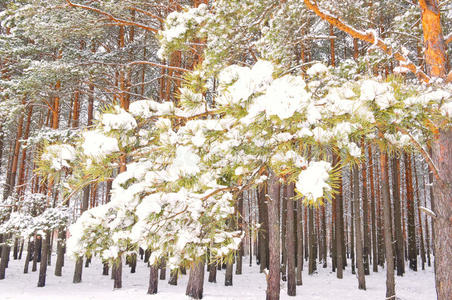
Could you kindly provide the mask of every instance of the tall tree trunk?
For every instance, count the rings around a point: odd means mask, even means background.
[[[269,193],[267,197],[268,209],[269,239],[269,273],[267,277],[267,283],[266,300],[279,300],[280,296],[280,224],[278,210],[280,203],[279,199],[280,189],[280,185],[278,179],[274,173],[271,171],[269,182]]]
[[[286,242],[287,222],[287,190],[285,185],[282,189],[283,190],[283,194],[281,198],[281,223],[281,250],[282,254],[281,259],[281,269],[282,281],[287,281],[287,246]]]
[[[344,228],[343,224],[344,224],[342,211],[343,209],[343,195],[342,178],[342,174],[339,174],[339,178],[338,185],[339,189],[337,194],[334,196],[334,200],[332,200],[336,202],[336,225],[335,229],[336,241],[336,254],[337,278],[341,279],[343,278],[344,258],[344,250],[343,246],[344,242]],[[333,165],[337,165],[339,158],[334,154],[333,161]]]
[[[408,237],[408,250],[409,266],[411,270],[417,271],[417,258],[416,243],[415,224],[414,201],[413,185],[412,176],[412,166],[410,154],[404,153],[405,163],[405,175],[406,183],[407,199],[406,203],[407,209],[407,215]]]
[[[392,299],[396,299],[395,291],[394,268],[393,244],[391,228],[390,200],[388,189],[389,184],[388,181],[389,175],[387,172],[387,168],[388,160],[387,155],[383,150],[380,154],[380,165],[381,169],[380,176],[382,187],[383,214],[384,216],[384,238],[386,261],[386,299],[390,300]]]
[[[351,230],[350,236],[351,244],[350,246],[351,250],[351,270],[352,274],[356,274],[355,265],[355,224],[354,226],[355,221],[355,217],[354,200],[356,196],[355,195],[354,189],[355,189],[354,185],[355,185],[353,178],[353,172],[351,168],[350,171],[350,185],[351,185],[350,189],[351,193],[350,200],[351,220],[350,224]]]
[[[258,191],[259,221],[260,225],[260,229],[258,233],[259,260],[260,266],[260,272],[264,272],[264,271],[268,266],[268,233],[269,235],[268,228],[268,208],[266,202],[265,196],[267,192],[266,191],[266,184],[263,184]]]
[[[434,259],[435,271],[436,288],[438,300],[452,299],[452,268],[452,197],[452,131],[449,127],[448,129],[440,130],[438,136],[433,146],[433,160],[434,164],[438,170],[439,178],[435,178],[433,186],[434,198],[434,203],[433,210],[436,216],[433,220],[433,231],[434,235],[433,241],[435,260]]]
[[[302,285],[302,279],[303,263],[304,259],[303,254],[303,222],[302,218],[303,214],[303,206],[302,199],[297,200],[297,265],[296,284],[298,285]]]
[[[405,272],[404,253],[403,244],[403,240],[401,220],[400,193],[400,163],[399,159],[395,156],[393,156],[392,161],[392,179],[393,187],[392,192],[393,196],[394,216],[395,238],[396,246],[396,255],[397,275],[402,277]]]
[[[285,187],[287,190],[287,219],[286,232],[287,236],[286,238],[287,260],[287,294],[290,296],[296,296],[295,266],[295,258],[296,254],[295,249],[295,243],[294,220],[294,186],[293,182]]]
[[[419,186],[417,173],[416,162],[415,156],[413,156],[413,167],[415,183],[415,190],[417,202],[415,203],[417,204],[416,208],[418,219],[419,240],[420,252],[421,256],[422,270],[426,269],[425,268],[426,257],[424,243],[424,239],[421,213],[419,207],[421,202],[419,194]]]
[[[376,194],[375,196],[374,179],[373,158],[372,147],[369,143],[368,151],[369,165],[370,186],[371,192],[371,222],[372,244],[372,254],[373,272],[378,272],[378,262],[377,245],[376,222],[376,217],[375,208],[376,210],[375,202]]]
[[[357,259],[356,259],[358,271],[358,288],[361,289],[366,290],[365,275],[364,265],[363,260],[364,259],[363,254],[363,244],[361,228],[360,203],[359,198],[360,200],[359,181],[359,173],[358,166],[355,164],[353,167],[353,179],[354,197],[355,223],[356,245],[356,255]]]
[[[370,274],[369,266],[370,246],[369,232],[368,223],[369,218],[368,217],[368,210],[369,212],[368,203],[367,178],[367,163],[365,159],[361,166],[362,170],[362,196],[363,226],[363,256],[364,272],[366,276]],[[366,149],[364,141],[362,143],[362,150],[365,158],[365,149]]]

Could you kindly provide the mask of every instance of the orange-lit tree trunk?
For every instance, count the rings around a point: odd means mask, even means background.
[[[452,225],[452,129],[448,127],[437,132],[433,145],[432,159],[438,173],[434,181],[433,187],[434,201],[432,207],[436,215],[433,221],[433,228],[435,263],[436,287],[437,295],[439,300],[452,299],[452,270],[450,266],[452,265]],[[441,26],[440,14],[437,1],[435,0],[418,0],[422,11],[422,21],[424,37],[425,59],[427,70],[430,76],[446,79],[447,64],[444,39]]]

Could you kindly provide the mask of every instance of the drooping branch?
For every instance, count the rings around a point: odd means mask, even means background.
[[[334,16],[329,13],[324,11],[319,7],[315,1],[307,0],[303,0],[308,9],[314,12],[318,16],[329,23],[342,31],[347,33],[353,37],[364,41],[374,45],[390,56],[393,56],[396,60],[400,62],[401,66],[405,67],[415,74],[421,82],[430,83],[430,77],[426,74],[399,51],[395,51],[381,39],[377,37],[376,32],[372,30],[369,30],[365,32],[356,29],[339,19],[339,17]]]
[[[133,26],[138,27],[147,31],[152,31],[150,32],[157,33],[158,29],[139,23],[131,21],[118,18],[109,13],[97,8],[85,5],[74,3],[70,1],[72,0],[66,0],[67,4],[72,7],[75,7],[95,12],[106,17],[110,20],[118,24],[118,25],[129,26]]]

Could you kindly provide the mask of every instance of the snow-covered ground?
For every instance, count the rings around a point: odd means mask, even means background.
[[[46,288],[36,288],[38,272],[23,274],[23,261],[10,260],[10,266],[7,270],[7,278],[0,281],[0,300],[7,300],[118,300],[150,300],[154,299],[163,300],[171,300],[188,299],[185,295],[185,289],[188,278],[188,274],[179,278],[178,286],[169,286],[166,281],[159,281],[159,293],[155,295],[147,295],[148,267],[140,260],[137,267],[137,273],[131,274],[127,265],[123,269],[123,289],[113,290],[113,283],[109,276],[102,276],[102,266],[97,260],[88,268],[83,268],[83,282],[79,284],[72,284],[72,278],[74,267],[74,262],[68,260],[63,272],[63,277],[57,277],[53,276],[55,257],[53,257],[52,266],[49,267]],[[357,290],[358,283],[355,275],[351,275],[348,267],[344,273],[344,279],[339,280],[329,267],[324,269],[319,265],[318,273],[312,276],[307,275],[306,267],[303,273],[303,286],[297,286],[297,297],[290,297],[286,295],[286,283],[281,281],[281,299],[340,299],[355,300],[385,299],[385,269],[366,277],[367,291]],[[266,286],[264,275],[259,273],[258,266],[249,267],[246,263],[243,268],[243,275],[234,275],[232,287],[224,287],[224,271],[217,273],[217,283],[208,283],[206,273],[204,289],[204,299],[226,300],[239,299],[247,300],[264,299]],[[433,268],[429,268],[416,272],[408,271],[404,277],[396,277],[396,289],[398,298],[405,300],[423,300],[436,299],[434,284]]]

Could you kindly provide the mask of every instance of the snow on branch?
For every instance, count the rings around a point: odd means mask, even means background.
[[[399,61],[402,66],[408,69],[412,72],[422,81],[426,83],[430,82],[430,77],[426,74],[418,67],[399,51],[395,51],[381,39],[376,36],[375,31],[369,30],[365,32],[356,29],[340,20],[339,17],[334,16],[327,12],[320,9],[316,2],[312,2],[311,0],[303,0],[308,9],[314,12],[318,16],[332,25],[336,27],[342,31],[347,33],[353,37],[364,41],[374,45],[384,51],[387,55],[392,56]]]
[[[129,26],[135,26],[151,32],[156,33],[158,32],[158,29],[139,23],[131,21],[118,18],[109,13],[97,8],[71,2],[71,0],[66,0],[67,4],[72,7],[75,7],[87,10],[93,11],[97,13],[105,16],[110,20],[117,23],[118,25]]]

